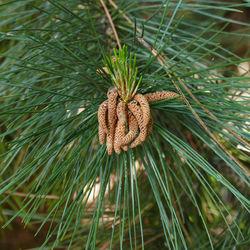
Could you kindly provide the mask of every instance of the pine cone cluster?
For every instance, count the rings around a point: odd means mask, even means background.
[[[99,107],[98,111],[99,133],[99,141],[101,145],[104,145],[106,140],[107,151],[110,156],[114,148],[115,153],[120,154],[122,149],[127,152],[129,146],[131,149],[136,147],[146,140],[146,138],[152,133],[153,123],[149,103],[178,96],[178,93],[167,91],[151,93],[143,95],[139,94],[134,95],[133,99],[126,104],[119,95],[117,90],[115,87],[111,87],[108,91],[107,95],[108,99],[103,102]]]

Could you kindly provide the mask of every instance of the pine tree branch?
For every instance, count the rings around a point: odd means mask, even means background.
[[[179,87],[176,83],[172,78],[172,76],[168,71],[166,68],[165,70],[167,74],[178,91],[183,98],[186,104],[189,108],[200,124],[205,130],[214,140],[221,148],[249,177],[250,175],[250,174],[246,168],[232,155],[209,129],[193,108]],[[166,56],[164,57],[159,54],[158,51],[153,48],[142,38],[137,38],[138,42],[151,51],[151,52],[156,58],[160,65],[164,67],[170,68],[171,67],[167,64],[167,60],[169,60]],[[191,92],[188,88],[180,78],[174,71],[173,74],[177,79],[181,85],[188,93],[196,103],[201,105],[202,109],[207,112],[210,116],[217,120],[219,119],[206,108],[204,107],[203,106],[199,101]],[[117,9],[122,16],[134,27],[134,23],[132,21],[123,11],[119,9],[115,2],[111,0],[109,0],[110,4],[116,9]],[[222,124],[224,128],[226,128],[229,132],[233,133],[236,137],[248,146],[249,146],[249,142],[248,144],[241,136],[236,134],[235,132],[228,128],[223,124]],[[142,34],[142,30],[138,28],[137,27],[137,32],[141,34]]]
[[[159,238],[164,236],[164,233],[159,233],[161,234],[158,234],[155,236],[144,242],[144,245],[140,244],[137,249],[144,249],[145,246],[158,239]]]
[[[243,171],[249,176],[250,176],[250,174],[247,170],[225,147],[210,130],[204,122],[199,116],[195,110],[194,110],[189,102],[186,98],[184,94],[181,90],[180,88],[172,78],[172,75],[167,71],[169,70],[165,69],[166,72],[169,77],[179,93],[183,97],[184,101],[189,108],[200,124],[205,130],[221,148]],[[151,53],[155,56],[158,61],[164,68],[164,66],[171,67],[166,63],[167,59],[162,56],[154,49],[152,49],[150,45],[142,38],[138,38],[138,41],[151,51]],[[191,93],[191,91],[186,87],[184,83],[177,74],[173,72],[173,74],[178,80],[181,84],[186,90],[188,89],[188,93]]]
[[[24,197],[27,198],[25,197],[32,198],[37,197],[37,195],[33,194],[28,194],[20,192],[13,192],[9,190],[4,193],[6,194],[10,194],[14,196],[23,197]],[[59,196],[51,195],[40,195],[42,196],[38,196],[38,198],[45,199],[57,199],[61,198]]]
[[[103,0],[100,0],[100,4],[101,3],[103,7],[107,17],[109,21],[114,34],[116,40],[118,45],[119,49],[122,49],[121,45],[116,29],[111,17],[111,16],[107,7]]]
[[[222,37],[213,38],[218,34],[232,35],[228,32],[205,26],[215,18],[207,18],[197,25],[200,20],[195,11],[201,8],[208,14],[211,8],[228,11],[231,7],[227,4],[219,6],[223,2],[194,4],[190,1],[176,1],[137,3],[124,1],[121,9],[111,0],[101,0],[98,9],[95,2],[60,1],[55,0],[44,3],[38,1],[36,6],[16,1],[0,10],[0,16],[6,19],[0,25],[12,35],[3,32],[3,55],[7,57],[1,65],[3,82],[1,89],[3,93],[1,118],[3,139],[0,150],[3,159],[0,170],[3,174],[0,192],[3,196],[0,212],[7,226],[16,218],[21,217],[27,226],[32,225],[33,219],[40,224],[38,232],[46,225],[51,224],[42,247],[77,248],[88,247],[104,249],[109,246],[134,249],[164,246],[170,249],[209,247],[218,249],[225,247],[233,248],[233,244],[242,245],[247,239],[245,227],[248,201],[245,192],[248,182],[245,174],[215,141],[200,123],[200,119],[214,135],[240,163],[248,162],[247,155],[237,147],[242,146],[247,137],[247,96],[241,94],[247,90],[245,76],[234,76],[235,70],[229,67],[245,60],[217,43]],[[97,108],[103,99],[102,86],[106,89],[110,83],[110,77],[97,77],[96,68],[100,68],[104,48],[118,44],[119,36],[138,56],[139,71],[143,71],[143,93],[160,90],[167,86],[172,90],[177,89],[189,103],[170,101],[158,102],[152,105],[155,121],[153,135],[139,147],[117,156],[107,156],[106,149],[97,143]],[[106,15],[114,34],[111,42],[103,31],[103,26],[100,22]],[[144,22],[145,32],[133,24],[133,14]],[[142,36],[139,48],[134,48],[134,32]],[[180,17],[187,10],[199,20]],[[194,146],[186,135],[189,130],[194,138]],[[211,64],[210,57],[222,63]],[[230,201],[222,198],[230,192]],[[226,231],[220,233],[214,232],[221,228]],[[115,14],[124,18],[114,19]],[[225,77],[220,72],[229,72]],[[220,11],[217,16],[224,18]],[[85,108],[79,113],[79,107]],[[13,207],[13,201],[19,205]],[[123,13],[123,8],[130,17]]]

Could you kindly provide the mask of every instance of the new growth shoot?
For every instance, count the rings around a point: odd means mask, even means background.
[[[132,59],[132,54],[128,55],[128,51],[126,46],[124,45],[122,49],[119,49],[119,53],[117,54],[116,50],[114,48],[114,55],[113,57],[109,56],[106,57],[106,61],[103,61],[111,77],[112,82],[117,89],[119,95],[125,103],[128,103],[134,96],[135,95],[140,84],[142,79],[141,75],[138,81],[139,82],[136,82],[138,69],[136,67],[136,53]]]

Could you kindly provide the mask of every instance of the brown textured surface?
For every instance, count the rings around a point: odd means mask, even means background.
[[[125,146],[121,146],[121,148],[125,151],[129,150],[128,149],[128,146],[127,145]]]
[[[108,93],[108,126],[109,124],[108,130],[107,145],[108,153],[111,154],[112,154],[112,149],[114,144],[114,138],[115,130],[117,119],[116,108],[117,110],[117,101],[118,93],[116,89],[114,88],[112,88]],[[110,151],[111,153],[109,153]]]
[[[108,100],[104,101],[100,106],[98,110],[99,134],[99,141],[101,145],[105,144],[105,136],[106,140],[107,151],[110,156],[112,154],[113,148],[117,154],[121,154],[121,148],[126,151],[128,150],[128,146],[130,143],[130,148],[133,148],[141,144],[151,134],[153,126],[153,120],[151,115],[150,110],[149,102],[153,102],[174,97],[179,96],[177,93],[169,91],[158,92],[146,94],[147,95],[136,94],[131,102],[127,105],[120,99],[116,88],[111,86],[108,91]],[[129,131],[126,134],[127,127],[127,123]],[[176,99],[182,99],[180,96]],[[138,127],[140,131],[138,136]]]
[[[109,128],[111,132],[114,131],[116,122],[117,120],[117,116],[116,112],[117,106],[117,101],[118,93],[116,90],[114,91],[109,92],[108,97],[108,120]]]
[[[107,115],[108,107],[108,100],[106,100],[99,106],[98,113],[98,121],[99,125],[103,130],[106,133],[108,133]]]
[[[115,132],[114,149],[117,154],[119,154],[121,153],[121,149],[122,139],[124,138],[126,131],[127,112],[127,108],[125,103],[122,101],[121,100],[117,106],[117,112],[118,120]],[[125,150],[128,148],[124,147]]]
[[[113,150],[113,143],[114,145],[113,141],[114,143],[113,137],[115,137],[110,135],[112,134],[108,133],[107,136],[106,144],[107,148],[107,151],[109,155],[111,155]]]
[[[118,103],[117,108],[117,116],[119,120],[120,120],[123,125],[126,125],[127,117],[127,107],[125,103],[122,100]]]
[[[130,111],[128,114],[128,120],[129,130],[128,132],[122,140],[122,145],[126,145],[133,141],[136,136],[137,136],[138,132],[138,124],[136,119],[132,113]]]
[[[176,93],[171,91],[161,91],[163,92],[158,92],[146,94],[144,95],[148,101],[149,102],[153,102],[165,99],[172,98],[176,96],[178,96],[180,95]],[[177,97],[179,98],[175,98],[178,99],[182,99],[181,97]]]
[[[136,103],[132,102],[128,105],[128,107],[129,109],[135,117],[138,123],[140,130],[140,132],[136,140],[140,140],[141,142],[145,141],[147,134],[147,128],[148,127],[144,126],[143,115],[141,108]]]
[[[121,148],[120,144],[121,136],[123,128],[121,121],[118,120],[115,131],[114,144],[114,149],[116,154],[120,154],[121,152]]]
[[[138,137],[131,143],[130,148],[134,148],[140,145],[142,142],[140,139],[140,137]]]
[[[147,129],[147,137],[151,134],[153,127],[153,120],[151,115],[150,114],[149,124],[148,122]],[[138,136],[134,141],[135,142],[131,143],[130,148],[134,148],[140,145],[142,142]]]
[[[151,114],[150,113],[150,107],[146,97],[141,94],[137,94],[134,96],[134,100],[136,100],[140,105],[143,115],[144,126],[147,126],[149,122]]]
[[[153,125],[153,120],[151,115],[150,118],[148,125],[147,136],[147,137],[152,133]]]
[[[99,126],[98,134],[99,136],[99,141],[101,145],[104,145],[105,141],[106,134],[100,125]]]

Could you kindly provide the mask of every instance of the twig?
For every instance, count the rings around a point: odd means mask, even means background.
[[[122,48],[120,42],[116,29],[112,20],[111,16],[107,7],[103,0],[100,0],[100,4],[101,3],[103,7],[107,17],[109,21],[114,34],[116,40],[119,48],[120,49]]]
[[[196,103],[198,103],[205,112],[206,112],[212,117],[217,120],[219,120],[214,114],[209,111],[206,107],[202,106],[202,104],[200,102],[192,93],[186,86],[183,82],[181,83],[184,88]],[[249,147],[250,147],[250,144],[239,135],[229,128],[223,124],[221,125],[226,129],[242,142]],[[234,126],[236,125],[234,123],[230,123]]]
[[[118,10],[121,15],[131,24],[133,24],[132,20],[125,14],[124,13],[123,11],[119,9],[115,2],[114,2],[111,0],[109,0],[109,2],[114,8]],[[142,33],[142,32],[138,27],[137,30],[141,35]]]
[[[137,249],[142,249],[140,248],[144,247],[154,241],[163,236],[164,236],[164,233],[161,233],[155,236],[150,238],[149,240],[145,241],[144,245],[140,244],[140,246],[139,244]]]
[[[33,194],[29,194],[18,192],[13,192],[12,194],[12,191],[6,191],[5,194],[10,194],[16,196],[23,197],[34,198],[35,196],[39,197],[37,198],[53,199],[59,199],[59,197],[58,196],[50,195],[45,195],[37,196],[38,195]]]
[[[157,60],[165,70],[167,74],[178,91],[183,98],[186,104],[189,108],[200,124],[205,130],[229,157],[249,176],[250,175],[243,165],[227,150],[212,132],[211,132],[203,121],[192,107],[191,105],[184,95],[180,88],[177,84],[173,79],[172,76],[165,67],[170,68],[166,61],[169,59],[167,57],[163,58],[158,52],[158,51],[153,48],[142,38],[137,38],[138,42],[151,51],[151,53],[155,56]],[[202,105],[199,101],[192,93],[189,89],[175,72],[173,72],[173,74],[179,82],[184,89],[185,89],[195,102],[201,105],[202,109],[206,111],[209,115],[218,120],[218,118],[209,111],[209,110],[202,106]],[[110,4],[115,8],[118,9],[119,13],[134,27],[134,25],[132,21],[123,11],[119,10],[118,6],[111,0],[109,0]],[[223,127],[233,134],[240,140],[247,145],[249,145],[243,138],[224,125],[223,126]],[[138,33],[142,34],[142,32],[138,27],[137,29]]]
[[[185,84],[183,84],[184,89],[185,89],[195,102],[199,104],[203,110],[209,114],[212,117],[217,120],[219,120],[218,118],[205,107],[201,104],[199,100],[195,97]],[[119,7],[111,0],[109,0],[110,4],[116,9],[118,9],[119,13],[134,27],[134,23],[133,22],[124,12],[117,8]],[[249,147],[250,147],[250,143],[249,143],[245,140],[239,135],[229,128],[223,124],[221,125],[226,129],[242,142]],[[157,51],[151,48],[150,44],[149,47],[144,43],[143,45],[151,50],[153,55],[157,56]],[[142,30],[141,29],[137,27],[136,29],[138,33],[142,34]],[[235,126],[235,124],[231,122],[232,126]],[[141,44],[140,38],[138,38],[138,40]],[[170,60],[166,57],[165,56],[166,60]]]
[[[183,93],[180,88],[172,78],[171,74],[165,68],[165,70],[167,74],[178,91],[183,98],[186,104],[189,108],[200,124],[205,130],[212,138],[221,148],[243,171],[249,176],[250,175],[243,165],[233,156],[217,138],[209,129],[203,121],[192,107],[191,105]],[[155,49],[151,49],[151,53],[155,56],[158,61],[163,67],[167,66],[168,69],[169,67],[169,65],[167,64],[165,59],[159,54],[157,52]],[[173,74],[179,82],[185,89],[190,94],[191,92],[177,74],[173,72]],[[142,45],[143,43],[145,47],[149,48],[150,46],[149,44],[145,42],[143,38],[138,38],[138,41],[139,39]]]

